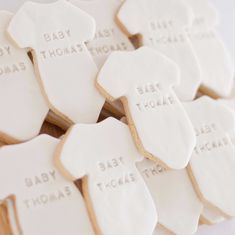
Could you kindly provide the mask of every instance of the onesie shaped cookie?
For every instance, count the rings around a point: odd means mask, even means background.
[[[96,63],[99,68],[101,68],[110,53],[114,51],[126,51],[135,50],[128,38],[121,30],[116,23],[116,15],[121,5],[121,1],[117,0],[93,0],[89,1],[85,0],[70,0],[68,1],[85,11],[89,14],[95,19],[96,23],[96,33],[94,39],[87,44],[87,46]]]
[[[137,164],[137,167],[141,173],[150,191],[155,202],[156,207],[158,212],[158,220],[159,224],[169,231],[173,232],[174,234],[187,235],[193,235],[197,230],[200,216],[202,212],[203,206],[201,202],[198,198],[188,175],[186,169],[180,170],[167,170],[159,164],[156,163],[147,159]]]
[[[221,213],[225,216],[234,217],[235,215],[235,203],[234,205],[235,191],[234,181],[235,173],[235,149],[230,137],[229,133],[235,129],[235,120],[232,112],[224,106],[218,103],[218,102],[207,97],[203,97],[195,101],[184,105],[187,112],[194,126],[197,137],[197,144],[195,148],[189,165],[190,173],[194,183],[204,202]]]
[[[73,183],[64,179],[54,166],[53,156],[55,149],[58,144],[59,140],[46,135],[42,135],[26,143],[12,146],[5,146],[0,149],[0,198],[4,198],[10,195],[15,195],[19,222],[24,235],[50,235],[54,234],[59,235],[64,235],[66,234],[75,235],[79,234],[90,235],[94,234],[87,214],[84,202],[80,193]]]
[[[216,30],[218,20],[216,12],[214,8],[209,4],[208,0],[184,0],[185,4],[188,4],[194,12],[195,18],[192,27],[188,28],[188,34],[198,59],[201,68],[202,82],[201,91],[214,97],[224,97],[229,96],[232,90],[233,80],[234,74],[234,70],[226,49]]]
[[[194,131],[190,121],[182,105],[176,96],[172,88],[180,79],[179,71],[175,64],[167,58],[155,50],[145,47],[132,52],[114,52],[105,63],[98,75],[97,82],[97,87],[106,98],[112,101],[120,98],[124,105],[129,125],[137,146],[143,155],[151,159],[160,161],[169,168],[180,169],[185,167],[190,159],[196,140]]]
[[[0,141],[11,143],[21,142],[32,138],[38,134],[48,112],[48,107],[44,98],[41,92],[34,73],[33,66],[25,50],[17,48],[7,36],[6,34],[6,30],[12,17],[11,13],[4,11],[0,11],[0,105],[1,109],[0,122]]]
[[[185,28],[190,26],[193,19],[193,15],[191,9],[178,0],[126,0],[118,13],[117,17],[122,25],[130,35],[140,35],[142,45],[149,46],[156,49],[174,61],[180,67],[181,73],[181,82],[174,88],[180,100],[190,100],[194,99],[201,82],[201,77],[199,64],[189,39],[185,31]]]
[[[57,165],[66,176],[73,180],[85,177],[83,182],[85,196],[91,216],[96,227],[97,234],[101,235],[128,235],[132,234],[139,235],[152,235],[157,222],[157,212],[152,198],[145,184],[143,179],[135,166],[136,162],[144,160],[136,149],[127,126],[121,122],[113,118],[109,118],[98,124],[89,125],[87,124],[78,124],[72,127],[62,141],[56,154],[56,161]]]
[[[15,15],[9,26],[8,31],[10,35],[21,49],[26,47],[33,48],[34,60],[43,89],[51,109],[56,114],[69,122],[78,123],[92,123],[96,122],[104,102],[104,100],[94,86],[97,69],[95,64],[84,42],[93,39],[95,32],[95,20],[83,11],[64,0],[60,0],[53,3],[43,4],[32,2],[26,2]]]

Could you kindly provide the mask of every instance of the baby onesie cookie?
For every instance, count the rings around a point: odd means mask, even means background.
[[[73,183],[63,178],[54,166],[53,156],[55,149],[60,141],[47,135],[42,135],[24,144],[2,147],[0,150],[0,198],[4,198],[8,195],[15,195],[19,222],[24,235],[50,235],[55,234],[60,235],[71,234],[69,235],[81,234],[92,235],[94,234],[88,217],[84,202],[80,193]]]
[[[56,154],[56,161],[57,165],[64,175],[68,177],[72,180],[84,177],[83,190],[91,216],[96,227],[96,234],[128,235],[132,234],[139,235],[152,235],[157,222],[157,212],[152,198],[142,178],[135,165],[137,161],[142,161],[143,157],[139,153],[134,144],[127,126],[121,122],[113,118],[109,118],[100,123],[91,125],[87,124],[78,124],[72,127],[62,141]],[[109,134],[112,133],[112,138]]]
[[[234,71],[232,64],[224,45],[218,34],[216,29],[218,20],[216,12],[214,8],[209,4],[208,0],[184,0],[185,4],[188,4],[194,12],[195,18],[192,27],[188,27],[188,34],[198,59],[201,69],[202,82],[201,91],[214,97],[224,97],[229,96],[232,90],[233,83]]]
[[[48,107],[44,99],[37,82],[35,76],[32,64],[27,54],[27,51],[22,49],[17,48],[7,36],[6,34],[6,30],[12,17],[11,13],[4,11],[0,11],[0,105],[1,109],[0,122],[0,141],[8,143],[13,143],[25,141],[32,138],[37,135],[48,112]]]
[[[207,224],[211,225],[215,224],[220,223],[226,220],[226,218],[222,215],[221,214],[221,213],[213,208],[207,207],[209,206],[204,206],[204,207],[203,211],[201,215],[201,219],[200,220]]]
[[[99,69],[101,68],[110,53],[114,51],[126,51],[135,50],[128,38],[121,30],[116,23],[116,15],[121,5],[121,1],[117,0],[89,0],[91,1],[83,0],[69,0],[71,3],[90,14],[95,19],[96,23],[96,31],[94,39],[92,41],[88,42],[87,46],[96,63]]]
[[[194,99],[201,82],[201,77],[199,64],[189,39],[184,29],[192,24],[193,16],[191,9],[184,4],[177,0],[126,0],[120,10],[117,16],[121,24],[131,36],[138,34],[141,36],[141,44],[156,49],[174,61],[179,67],[181,71],[181,82],[174,88],[178,97],[182,100],[190,100]]]
[[[97,87],[105,97],[111,101],[121,99],[124,106],[131,131],[137,146],[143,155],[151,159],[160,161],[169,168],[178,169],[184,168],[187,164],[191,156],[196,140],[194,131],[190,121],[183,107],[174,92],[172,88],[180,79],[179,71],[175,64],[167,58],[155,50],[145,47],[132,52],[113,52],[100,71],[97,78]]]
[[[33,51],[35,66],[37,70],[40,82],[51,109],[56,114],[69,122],[93,123],[97,121],[100,112],[105,101],[94,86],[97,69],[95,64],[84,42],[91,40],[94,36],[95,32],[95,22],[93,18],[75,6],[64,0],[60,0],[52,3],[43,4],[32,2],[26,2],[15,15],[8,28],[8,32],[20,48],[30,47]]]
[[[202,212],[203,206],[201,202],[198,198],[188,175],[186,169],[180,170],[169,170],[154,162],[146,159],[141,162],[137,163],[137,167],[144,179],[150,191],[155,202],[156,207],[158,212],[158,223],[168,230],[175,234],[186,235],[193,235],[197,230],[200,216]]]
[[[231,217],[235,216],[235,203],[234,205],[235,191],[234,181],[235,173],[234,169],[235,167],[235,149],[230,137],[229,133],[235,129],[235,120],[232,112],[224,106],[213,100],[207,97],[203,97],[193,102],[185,103],[185,108],[194,126],[197,138],[197,144],[193,152],[189,167],[191,176],[197,190],[204,202],[211,207],[214,208],[220,212],[225,216]]]

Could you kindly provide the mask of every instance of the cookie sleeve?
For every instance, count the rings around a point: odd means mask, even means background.
[[[131,35],[135,35],[139,33],[140,33],[143,20],[143,15],[141,18],[141,5],[138,0],[126,0],[121,7],[117,15],[118,20],[127,32]]]
[[[67,10],[66,13],[66,17],[69,22],[66,22],[73,28],[73,32],[75,36],[76,39],[81,42],[86,42],[90,41],[94,38],[96,29],[96,24],[95,19],[84,11],[69,2],[65,2]]]
[[[31,47],[32,49],[34,42],[35,38],[34,31],[34,22],[32,18],[30,16],[30,12],[28,8],[27,10],[27,4],[26,2],[13,17],[8,27],[7,31],[11,39],[16,43],[18,47],[23,48]]]
[[[125,71],[129,71],[127,70],[129,69],[124,67],[129,65],[128,64],[124,65],[120,57],[119,56],[120,52],[115,52],[110,55],[108,59],[98,74],[96,83],[99,90],[101,92],[104,97],[111,101],[113,101],[122,97],[125,93],[127,85],[127,82],[125,78]]]
[[[65,175],[74,180],[80,179],[80,178],[84,177],[87,173],[87,166],[86,162],[90,160],[89,159],[86,154],[87,153],[83,150],[88,146],[83,146],[83,142],[80,137],[79,139],[80,134],[78,132],[79,130],[75,127],[73,127],[64,138],[61,143],[59,150],[56,155],[57,159],[56,158],[57,165],[64,175]]]

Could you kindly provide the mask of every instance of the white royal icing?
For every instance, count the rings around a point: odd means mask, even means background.
[[[138,235],[152,235],[157,222],[157,212],[152,198],[141,176],[136,167],[136,162],[142,161],[143,157],[139,153],[134,144],[127,126],[114,118],[109,118],[99,124],[87,125],[78,124],[71,128],[68,134],[64,137],[57,153],[57,165],[65,175],[70,175],[74,179],[82,178],[86,176],[85,198],[87,199],[88,207],[93,215],[94,222],[97,226],[98,234],[127,235],[133,234]]]
[[[218,102],[207,97],[203,97],[195,101],[184,105],[187,112],[194,126],[197,137],[197,144],[195,148],[189,165],[191,174],[197,190],[206,203],[220,211],[223,214],[231,217],[235,216],[235,206],[234,202],[235,192],[234,182],[235,172],[234,170],[235,166],[235,160],[234,156],[235,152],[235,148],[231,141],[230,132],[235,130],[235,120],[232,112],[223,105],[219,104]]]
[[[17,48],[13,42],[9,38],[5,32],[12,17],[11,13],[4,11],[0,11],[0,66],[0,105],[1,109],[0,122],[0,139],[6,142],[11,143],[25,141],[38,135],[45,118],[48,112],[48,107],[41,92],[34,73],[33,66],[27,54],[26,50]]]
[[[85,44],[85,43],[93,38],[95,33],[95,22],[93,18],[86,13],[65,0],[60,0],[56,2],[45,4],[30,2],[26,2],[15,15],[8,28],[8,32],[20,48],[28,47],[33,49],[34,55],[35,65],[38,71],[38,75],[45,94],[52,110],[58,115],[67,120],[76,123],[92,123],[96,122],[105,101],[94,86],[97,69],[95,64]]]

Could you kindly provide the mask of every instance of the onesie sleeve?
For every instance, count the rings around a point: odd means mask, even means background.
[[[13,17],[10,23],[9,24],[7,31],[11,39],[16,43],[18,47],[23,48],[32,48],[34,44],[35,40],[34,29],[34,20],[32,16],[31,18],[31,12],[28,6],[28,3],[25,3]]]

